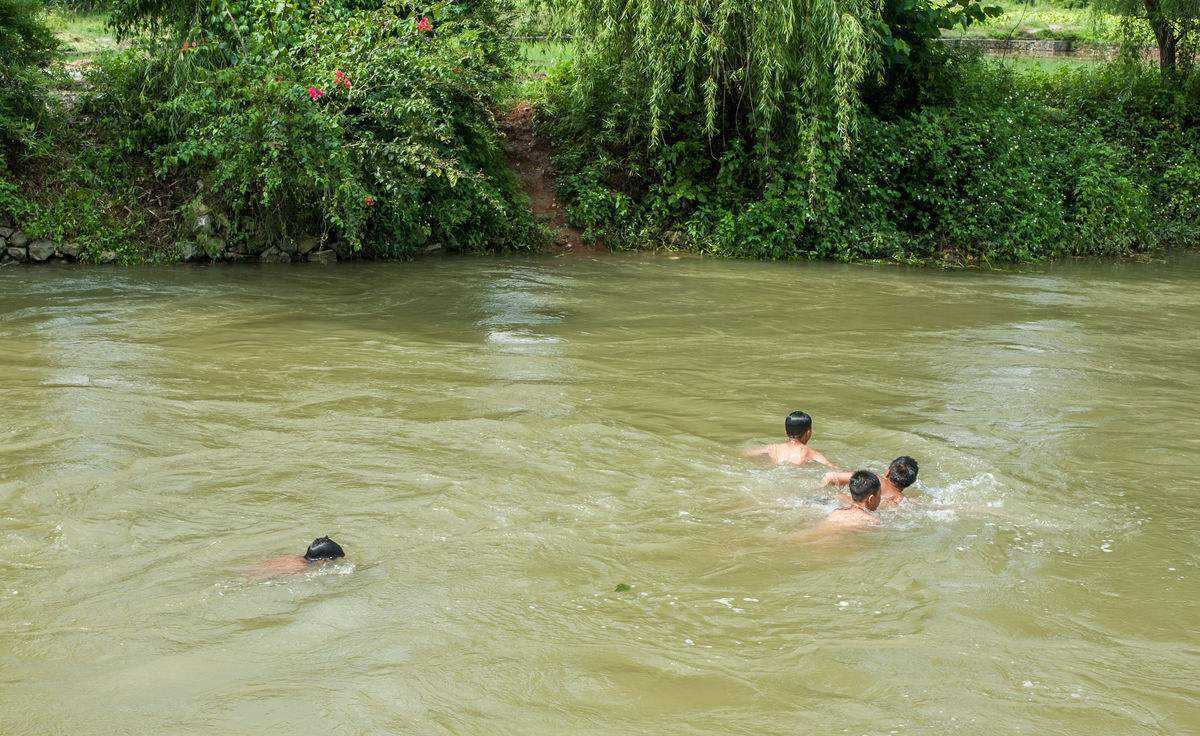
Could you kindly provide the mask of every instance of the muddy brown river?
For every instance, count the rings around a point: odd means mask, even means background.
[[[6,736],[146,734],[480,735],[784,734],[1194,734],[1200,731],[1200,422],[1200,257],[1180,255],[1149,263],[1066,263],[991,273],[816,264],[764,264],[610,255],[593,257],[465,258],[318,268],[0,269],[0,732]],[[911,508],[884,512],[880,528],[820,544],[786,541],[836,507],[815,467],[773,467],[739,456],[752,443],[782,438],[782,417],[797,408],[815,416],[814,445],[840,466],[878,469],[902,453],[922,464]],[[257,579],[253,565],[329,533],[347,549],[347,559],[293,576]]]

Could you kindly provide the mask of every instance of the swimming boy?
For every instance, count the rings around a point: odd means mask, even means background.
[[[768,455],[777,465],[786,463],[801,465],[811,461],[835,468],[822,454],[806,445],[812,438],[812,417],[803,411],[794,411],[785,418],[785,430],[788,438],[786,442],[762,446],[745,451],[743,456],[750,457]]]
[[[821,526],[827,528],[855,528],[878,525],[881,521],[874,512],[879,507],[881,482],[875,473],[863,470],[852,473],[848,483],[851,497],[850,504],[836,509],[830,513]]]
[[[892,461],[884,477],[880,479],[880,505],[886,506],[896,506],[908,498],[904,495],[903,491],[915,482],[918,471],[917,461],[909,456],[901,456]],[[850,481],[853,475],[848,472],[830,472],[824,476],[823,485],[846,486]]]
[[[286,555],[266,560],[255,569],[257,574],[264,577],[279,575],[299,573],[308,569],[312,566],[345,556],[343,548],[329,537],[325,536],[315,540],[309,546],[304,555]]]

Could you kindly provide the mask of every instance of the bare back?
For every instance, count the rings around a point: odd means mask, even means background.
[[[256,565],[250,573],[251,577],[263,579],[303,572],[309,568],[309,563],[302,555],[286,555],[266,560]]]
[[[792,542],[825,544],[830,543],[838,539],[840,534],[874,527],[880,524],[878,517],[872,512],[853,506],[839,508],[833,511],[823,520],[815,526],[803,531],[789,535],[788,540]]]
[[[873,513],[864,509],[853,506],[834,509],[821,524],[825,526],[842,529],[876,526],[880,524],[879,518]]]
[[[819,452],[802,443],[796,442],[785,442],[763,446],[746,452],[747,456],[759,456],[764,455],[768,456],[777,464],[803,465],[809,462],[816,462],[832,467],[831,463]]]

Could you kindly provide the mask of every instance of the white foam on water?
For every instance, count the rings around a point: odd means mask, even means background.
[[[63,375],[41,381],[39,385],[48,386],[73,387],[87,387],[93,385],[90,376],[82,374],[65,374]]]
[[[950,482],[941,487],[922,487],[923,492],[939,506],[954,506],[965,503],[990,506],[995,503],[1003,506],[1003,489],[993,473],[983,472],[970,477]]]
[[[734,605],[734,599],[726,597],[727,598],[718,598],[713,601],[737,613],[743,613],[744,609]]]
[[[345,562],[335,562],[317,566],[303,574],[305,578],[314,578],[335,575],[347,575],[351,574],[355,571],[356,567],[355,563]]]
[[[494,330],[488,332],[487,341],[503,345],[536,345],[561,343],[562,339],[525,331],[508,331]]]

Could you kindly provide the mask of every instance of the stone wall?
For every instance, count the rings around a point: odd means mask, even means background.
[[[220,244],[220,248],[211,254],[198,248],[191,242],[178,244],[174,259],[180,262],[252,262],[281,264],[294,262],[335,263],[339,258],[337,250],[323,243],[318,238],[305,238],[280,246],[272,246],[261,252],[251,253],[244,249]],[[81,249],[76,243],[59,243],[43,238],[32,239],[19,228],[0,226],[0,264],[38,264],[56,261],[80,261],[82,254]],[[105,251],[98,254],[90,254],[83,259],[104,264],[116,263],[120,256],[114,251]]]
[[[11,227],[0,227],[0,262],[21,262],[40,263],[57,259],[74,261],[79,258],[80,248],[72,243],[59,244],[47,239],[32,239],[19,229]],[[114,253],[112,260],[117,259]]]
[[[1111,60],[1119,55],[1121,48],[1118,44],[1097,44],[1076,42],[1071,40],[1030,39],[1014,38],[999,39],[986,38],[941,38],[941,42],[950,46],[976,48],[989,55],[1034,58],[1071,58],[1085,60]],[[1142,50],[1143,59],[1157,60],[1157,48],[1147,47]]]
[[[1010,55],[1040,58],[1049,58],[1074,55],[1073,42],[1069,40],[1021,39],[962,38],[942,38],[942,43],[950,46],[975,48],[992,55]]]
[[[268,247],[264,250],[248,249],[244,246],[230,244],[210,234],[207,238],[201,237],[175,243],[174,248],[158,253],[155,259],[185,263],[251,263],[274,264],[303,263],[332,264],[342,260],[356,260],[364,257],[363,253],[353,251],[344,243],[329,242],[317,236],[310,236],[293,239]],[[113,264],[124,260],[116,251],[86,252],[76,243],[59,243],[43,238],[31,238],[19,228],[8,225],[0,225],[0,266],[23,264],[34,265],[57,262],[77,262]],[[414,256],[441,254],[444,249],[439,245],[430,245]]]

